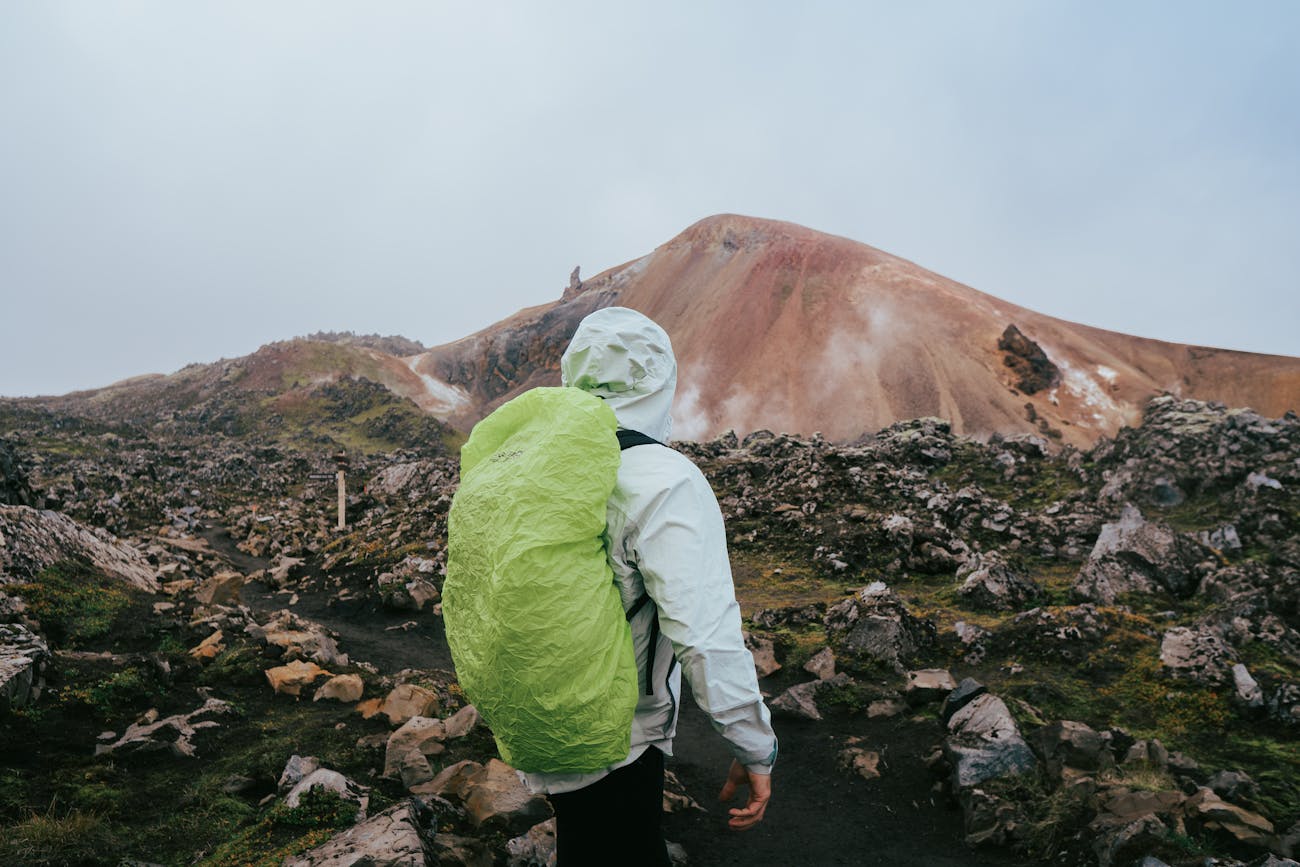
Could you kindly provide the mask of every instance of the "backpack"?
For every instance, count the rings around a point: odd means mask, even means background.
[[[475,426],[461,451],[461,479],[448,518],[448,563],[442,603],[447,637],[461,687],[491,729],[503,760],[519,770],[537,773],[593,772],[627,758],[632,718],[638,698],[638,681],[628,620],[650,599],[645,595],[625,613],[605,551],[606,505],[616,481],[621,448],[656,441],[640,433],[618,430],[614,413],[600,399],[577,388],[535,388],[502,405]]]

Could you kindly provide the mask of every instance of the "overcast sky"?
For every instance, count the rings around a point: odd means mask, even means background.
[[[320,330],[399,333],[431,345],[454,340],[526,306],[557,299],[575,263],[587,276],[647,253],[700,218],[723,211],[786,220],[868,243],[986,292],[1051,315],[1143,336],[1263,352],[1300,355],[1300,3],[1091,2],[479,2],[53,2],[0,4],[0,395],[58,393],[251,352],[264,343]]]

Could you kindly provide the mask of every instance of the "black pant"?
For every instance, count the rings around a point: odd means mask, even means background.
[[[635,762],[612,772],[597,782],[580,790],[549,796],[556,815],[557,867],[608,867],[613,864],[634,867],[671,867],[662,832],[662,807],[664,776],[664,755],[652,746]]]

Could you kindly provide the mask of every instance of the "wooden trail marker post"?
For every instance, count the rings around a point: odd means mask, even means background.
[[[337,468],[335,473],[310,473],[308,479],[324,481],[334,478],[337,484],[337,506],[338,512],[337,529],[341,531],[346,529],[346,472],[349,466],[349,462],[346,452],[340,451],[333,456]]]

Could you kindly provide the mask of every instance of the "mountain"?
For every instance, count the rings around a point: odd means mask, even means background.
[[[674,432],[683,439],[770,429],[850,440],[903,419],[934,415],[951,420],[957,432],[973,434],[1035,432],[1083,446],[1138,420],[1147,399],[1162,392],[1244,406],[1275,416],[1300,408],[1300,358],[1211,349],[1135,337],[1056,319],[1006,302],[861,243],[787,223],[722,214],[702,220],[648,255],[572,285],[558,301],[521,311],[489,328],[411,359],[411,367],[456,397],[444,403],[446,420],[463,429],[498,403],[532,386],[558,383],[558,360],[577,322],[590,311],[615,304],[641,310],[670,333],[681,369]]]
[[[527,309],[459,341],[428,349],[407,338],[328,333],[271,344],[244,358],[190,366],[170,376],[137,377],[105,388],[35,401],[44,407],[111,422],[173,419],[234,435],[260,431],[278,439],[374,451],[415,444],[430,434],[428,414],[464,432],[491,409],[529,387],[559,384],[558,361],[580,319],[595,309],[616,304],[640,310],[658,321],[672,337],[680,368],[674,434],[680,439],[705,439],[732,430],[741,435],[764,429],[851,441],[905,419],[935,416],[949,420],[955,433],[975,435],[1033,433],[1083,447],[1138,421],[1149,398],[1162,393],[1253,408],[1273,418],[1300,407],[1300,358],[1221,350],[1146,339],[1063,321],[1001,300],[866,245],[788,223],[722,214],[701,221],[647,255],[581,282],[575,273],[559,300]],[[436,437],[451,446],[456,437],[440,427]]]
[[[188,366],[173,374],[138,376],[103,388],[50,397],[0,400],[0,419],[46,412],[65,418],[88,419],[100,426],[124,425],[136,432],[170,433],[182,436],[220,434],[315,452],[338,450],[383,452],[401,448],[454,449],[462,438],[437,417],[456,405],[446,399],[447,388],[413,371],[409,361],[378,348],[422,350],[422,346],[406,338],[321,334],[266,345],[246,357]]]

